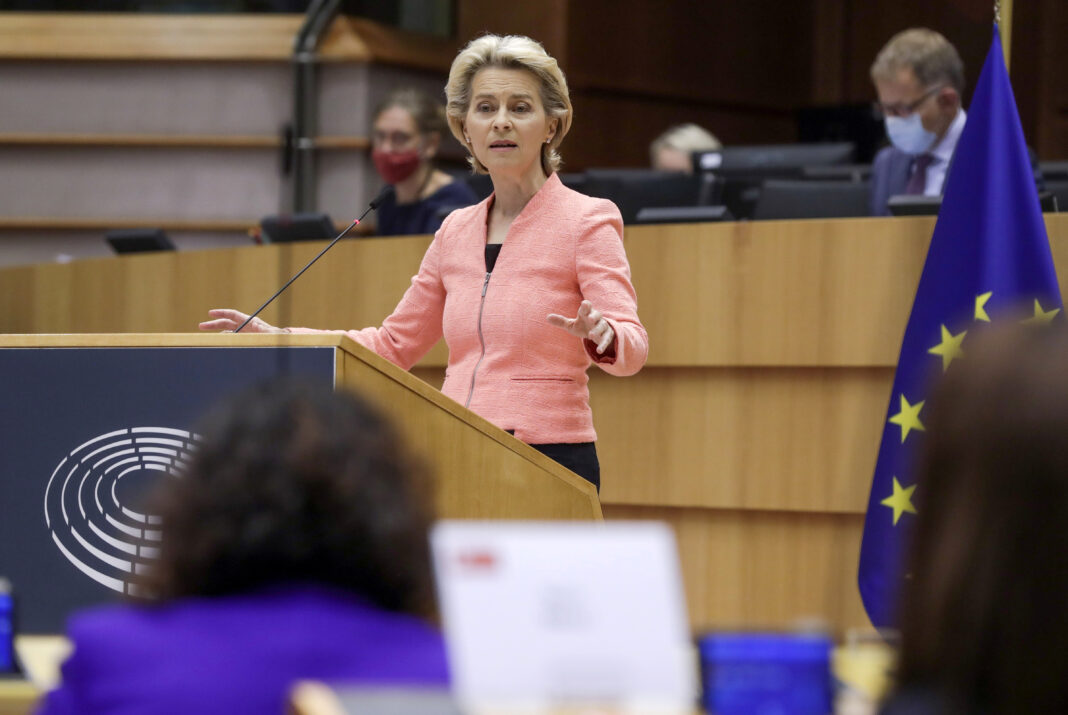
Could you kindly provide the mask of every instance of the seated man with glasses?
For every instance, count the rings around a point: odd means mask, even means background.
[[[959,138],[967,118],[962,106],[964,79],[963,64],[955,48],[941,34],[923,27],[904,31],[894,36],[879,53],[870,71],[878,96],[875,109],[885,120],[886,131],[892,145],[880,151],[875,158],[872,167],[870,209],[873,216],[891,215],[886,205],[889,197],[900,194],[940,195]]]

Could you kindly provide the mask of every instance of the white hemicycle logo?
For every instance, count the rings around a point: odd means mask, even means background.
[[[72,564],[95,581],[119,593],[137,594],[136,575],[142,573],[149,562],[157,557],[160,538],[160,520],[158,516],[143,513],[132,507],[131,496],[146,489],[146,480],[153,482],[164,475],[179,477],[200,437],[190,431],[160,427],[134,427],[106,433],[85,442],[69,452],[56,466],[45,490],[44,508],[46,524],[57,547]]]

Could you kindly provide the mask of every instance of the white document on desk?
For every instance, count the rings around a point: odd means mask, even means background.
[[[460,701],[479,710],[488,707],[520,710],[581,703],[609,704],[627,711],[660,712],[693,711],[696,671],[673,532],[665,524],[650,522],[574,523],[491,522],[439,522],[432,534],[434,564],[455,688]]]

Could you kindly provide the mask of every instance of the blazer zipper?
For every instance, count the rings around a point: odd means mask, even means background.
[[[485,345],[481,322],[488,285],[492,273],[487,271],[482,287],[477,327],[477,331],[480,342],[481,350],[480,356],[473,370],[468,397],[465,403],[465,408],[469,407],[473,396],[473,392],[478,369],[485,355]]]

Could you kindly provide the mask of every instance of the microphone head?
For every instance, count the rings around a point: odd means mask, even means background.
[[[392,185],[387,184],[370,203],[370,208],[377,210],[381,203],[391,196],[396,191]]]

